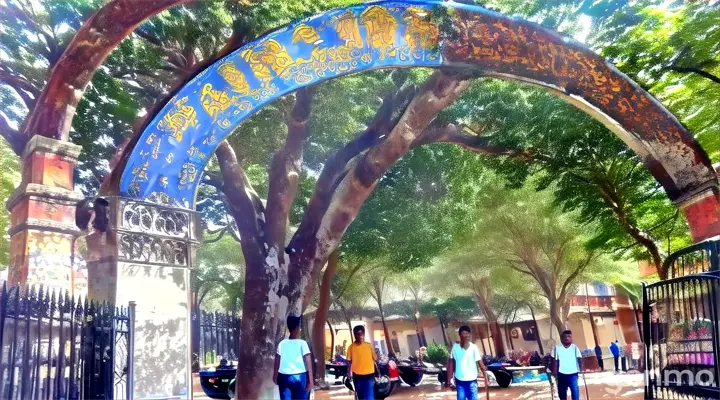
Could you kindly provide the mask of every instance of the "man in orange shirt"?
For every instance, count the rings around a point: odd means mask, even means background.
[[[354,327],[353,332],[355,340],[348,348],[347,353],[347,357],[351,364],[349,370],[348,378],[352,380],[358,400],[374,400],[375,368],[375,362],[377,359],[377,355],[371,344],[364,341],[365,328],[359,325]]]

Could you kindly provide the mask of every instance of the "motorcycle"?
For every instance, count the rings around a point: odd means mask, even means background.
[[[507,363],[498,363],[500,362],[486,365],[487,368],[488,384],[496,383],[500,388],[508,388],[512,382],[512,373],[506,368],[511,365]],[[438,375],[438,381],[444,385],[447,381],[447,368],[438,363],[436,366],[439,370]]]
[[[384,399],[390,396],[395,387],[400,384],[400,378],[398,364],[392,358],[387,360],[380,360],[375,363],[377,373],[375,379],[375,383],[374,390],[376,399]],[[326,373],[336,378],[334,379],[341,379],[343,383],[349,390],[354,391],[352,383],[347,376],[348,360],[342,356],[337,356],[334,361],[326,364]]]

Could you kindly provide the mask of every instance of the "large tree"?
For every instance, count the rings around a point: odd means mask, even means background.
[[[483,209],[488,216],[481,221],[475,236],[468,244],[477,246],[477,256],[497,265],[507,267],[532,279],[535,288],[547,299],[551,322],[559,333],[565,329],[569,306],[568,300],[577,289],[578,283],[590,269],[607,268],[597,251],[587,248],[585,232],[593,228],[589,226],[580,227],[572,214],[561,213],[552,203],[552,194],[547,192],[534,193],[534,188],[527,186],[519,190],[512,191],[502,190],[488,196]]]

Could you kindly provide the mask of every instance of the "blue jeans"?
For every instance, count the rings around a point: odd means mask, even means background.
[[[557,382],[560,400],[567,400],[567,390],[570,389],[571,395],[571,400],[579,400],[579,395],[578,374],[573,374],[567,375],[558,373],[557,378]]]
[[[477,400],[478,396],[478,387],[477,380],[469,381],[462,381],[455,378],[455,383],[457,394],[457,400]]]
[[[353,383],[358,400],[374,400],[374,391],[375,379],[374,375],[359,375],[353,374]]]
[[[278,384],[281,400],[309,400],[309,391],[306,391],[307,379],[307,373],[301,373],[292,375],[278,374]]]

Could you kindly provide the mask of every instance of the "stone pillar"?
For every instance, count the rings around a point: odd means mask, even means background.
[[[111,301],[118,305],[127,305],[131,300],[136,303],[133,385],[135,399],[164,398],[181,399],[190,398],[192,394],[191,368],[191,302],[190,271],[194,258],[200,231],[197,215],[192,211],[124,198],[108,197],[109,207],[109,227],[107,233],[95,232],[88,236],[88,272],[89,296],[94,299]]]
[[[720,235],[720,195],[716,189],[707,189],[687,197],[676,204],[682,211],[688,222],[693,240],[695,243]]]
[[[8,279],[10,284],[39,284],[73,291],[72,259],[74,243],[80,232],[75,225],[75,205],[83,198],[82,194],[73,191],[73,175],[81,147],[68,142],[56,140],[40,136],[34,136],[28,143],[23,155],[22,183],[7,201],[6,205],[11,214],[10,243],[10,265]]]

